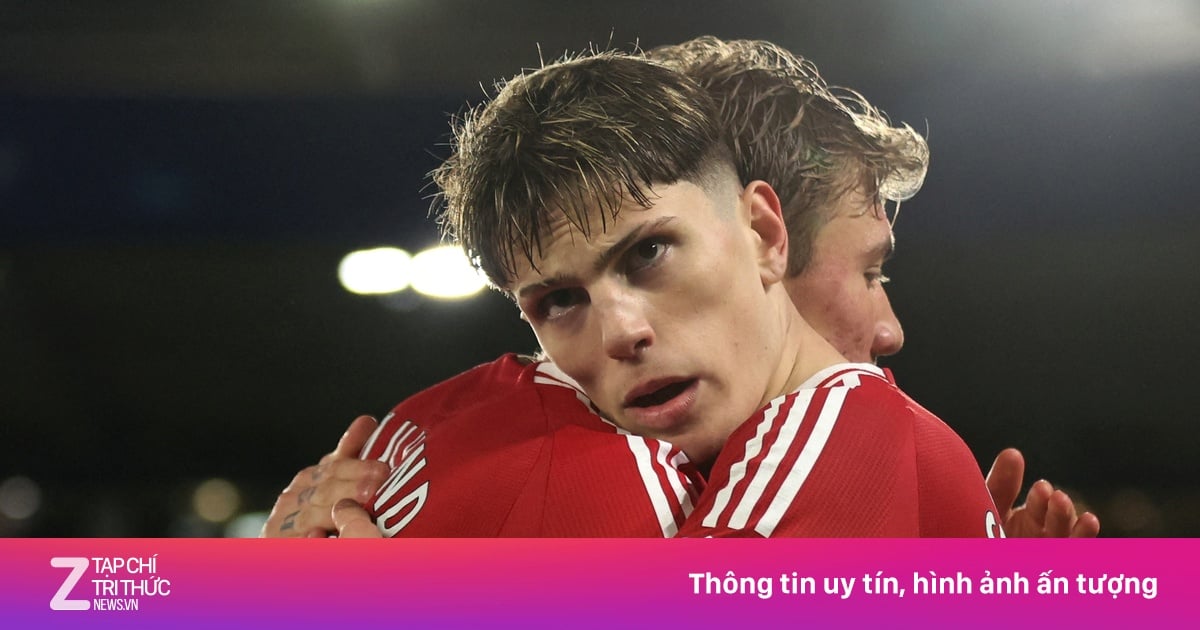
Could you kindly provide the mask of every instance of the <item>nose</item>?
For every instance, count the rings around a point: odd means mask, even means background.
[[[654,343],[654,332],[644,312],[644,304],[636,297],[618,289],[597,294],[593,290],[592,301],[593,312],[600,322],[603,349],[609,357],[620,360],[627,360],[637,358],[643,350]]]
[[[872,358],[891,355],[897,353],[902,348],[904,341],[904,333],[899,321],[893,310],[886,293],[881,292],[881,297],[876,309],[876,316],[871,351]]]

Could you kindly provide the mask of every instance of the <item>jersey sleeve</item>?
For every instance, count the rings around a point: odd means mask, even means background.
[[[658,537],[674,534],[691,509],[700,480],[681,453],[669,444],[627,434],[601,418],[573,385],[559,378],[551,367],[498,361],[461,375],[410,398],[395,408],[364,449],[364,456],[387,462],[392,472],[367,508],[382,532],[388,536],[425,537]]]
[[[1004,538],[1005,534],[996,508],[978,464],[968,446],[952,428],[897,387],[895,378],[890,370],[884,369],[886,379],[903,399],[905,406],[913,416],[917,448],[918,484],[921,500],[921,537],[975,537]]]
[[[546,422],[527,370],[512,354],[480,366],[419,393],[396,406],[366,444],[361,457],[385,461],[392,471],[366,507],[382,533],[387,536],[426,537],[492,537],[501,535],[509,513],[526,486],[547,445]]]
[[[548,442],[528,484],[509,516],[503,536],[596,537],[661,537],[674,535],[689,513],[704,481],[679,450],[668,443],[629,434],[603,419],[573,382],[565,381],[551,364],[543,364],[537,373],[537,392],[547,420]]]
[[[921,501],[921,537],[1004,537],[997,510],[988,491],[977,461],[963,440],[944,422],[918,406],[914,412],[917,449],[918,489]]]

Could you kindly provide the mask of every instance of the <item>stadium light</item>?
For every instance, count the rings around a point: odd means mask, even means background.
[[[486,286],[486,279],[470,264],[461,248],[457,246],[439,246],[422,251],[412,259],[412,286],[415,291],[427,296],[444,299],[464,298],[476,294]]]
[[[412,257],[407,251],[392,247],[381,247],[372,249],[352,251],[344,257],[339,265],[338,276],[343,287],[349,292],[362,295],[385,294],[402,291],[410,284]]]

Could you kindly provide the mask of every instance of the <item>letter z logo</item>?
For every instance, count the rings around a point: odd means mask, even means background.
[[[89,559],[81,557],[54,557],[50,559],[50,566],[57,568],[72,568],[71,572],[64,581],[62,585],[50,601],[50,609],[55,610],[89,610],[91,606],[91,600],[74,600],[66,598],[86,571]]]

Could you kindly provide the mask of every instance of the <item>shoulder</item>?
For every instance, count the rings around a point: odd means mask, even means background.
[[[531,391],[534,384],[532,376],[533,366],[523,363],[516,354],[506,354],[490,362],[479,365],[420,391],[403,400],[393,408],[392,413],[403,416],[418,413],[422,415],[444,412],[449,408],[460,409],[465,405],[480,404],[490,402],[497,398],[508,396],[523,389]]]
[[[705,497],[684,533],[688,535],[835,536],[904,536],[917,534],[915,470],[912,464],[912,437],[907,414],[887,382],[872,376],[858,384],[807,388],[776,399],[736,431],[714,464]],[[892,422],[878,412],[889,406]]]

